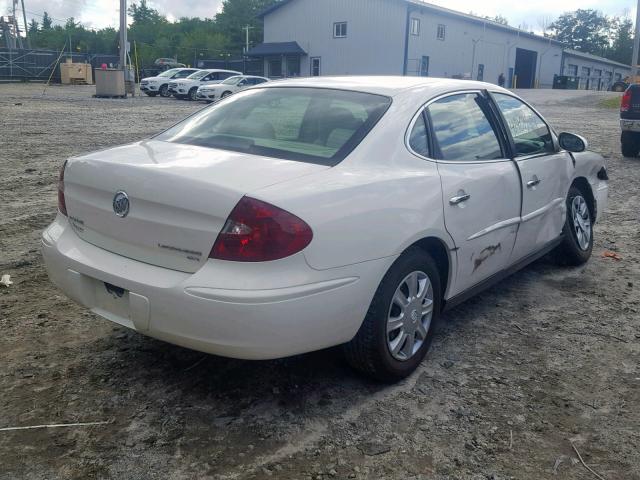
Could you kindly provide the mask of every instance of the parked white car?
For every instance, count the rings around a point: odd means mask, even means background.
[[[169,83],[173,80],[183,79],[199,71],[199,69],[187,68],[174,68],[161,73],[157,76],[144,78],[140,81],[140,90],[149,96],[154,97],[158,94],[163,97],[169,97]]]
[[[161,134],[145,141],[68,159],[60,173],[58,218],[43,233],[43,253],[51,280],[69,296],[98,315],[152,337],[205,352],[243,359],[268,359],[288,356],[343,344],[349,362],[367,374],[386,381],[409,375],[425,356],[439,314],[550,251],[570,266],[585,263],[593,251],[593,225],[607,207],[608,181],[604,158],[586,150],[586,140],[569,133],[556,134],[535,110],[506,89],[480,82],[404,77],[347,77],[286,80],[248,89],[194,115]]]
[[[204,100],[209,103],[225,98],[241,90],[268,82],[268,78],[256,76],[239,75],[227,78],[227,79],[217,84],[201,86],[197,91],[197,100]]]
[[[204,69],[197,72],[184,79],[170,82],[169,87],[169,92],[178,99],[183,99],[196,100],[197,91],[200,86],[219,83],[224,80],[232,76],[241,75],[241,72],[228,70],[212,69]]]

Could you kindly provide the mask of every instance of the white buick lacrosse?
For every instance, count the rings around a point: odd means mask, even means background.
[[[594,224],[606,207],[608,187],[605,162],[601,156],[588,152],[585,139],[569,133],[557,134],[536,111],[512,93],[489,83],[404,77],[308,78],[277,82],[244,91],[199,112],[157,136],[137,143],[68,159],[60,172],[57,219],[43,233],[43,251],[50,277],[68,296],[106,319],[158,339],[205,352],[242,359],[271,359],[341,345],[350,364],[369,375],[388,382],[409,375],[424,358],[440,313],[551,251],[563,264],[578,265],[590,259]]]

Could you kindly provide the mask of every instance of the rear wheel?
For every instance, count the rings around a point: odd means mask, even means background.
[[[168,85],[162,85],[159,91],[160,96],[163,97],[169,97],[170,95],[168,91]]]
[[[637,157],[640,152],[640,133],[632,132],[622,132],[621,139],[621,149],[623,156],[628,157]]]
[[[419,248],[411,248],[394,263],[381,282],[377,290],[364,321],[354,339],[343,347],[347,360],[354,368],[375,379],[387,382],[399,380],[411,374],[418,366],[425,356],[432,341],[434,327],[439,315],[441,303],[441,289],[439,272],[432,257]]]
[[[591,256],[593,247],[593,225],[594,217],[585,192],[573,185],[570,189],[566,202],[567,210],[566,220],[563,232],[564,237],[562,242],[557,248],[555,252],[558,262],[565,265],[578,266],[587,262]]]

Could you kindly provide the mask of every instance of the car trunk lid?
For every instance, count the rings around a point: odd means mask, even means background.
[[[65,174],[65,196],[69,221],[78,236],[88,242],[112,252],[143,262],[185,272],[195,272],[206,262],[211,249],[230,212],[243,196],[258,189],[324,170],[328,167],[308,163],[285,160],[194,146],[150,140],[74,158],[68,164]],[[114,202],[119,191],[127,195],[129,208],[125,216],[120,217],[115,212],[123,213]]]

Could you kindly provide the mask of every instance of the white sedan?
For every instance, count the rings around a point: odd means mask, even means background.
[[[208,103],[223,99],[241,90],[268,82],[268,78],[256,76],[239,75],[228,78],[220,83],[216,84],[202,86],[197,89],[197,100],[204,100]]]
[[[538,113],[510,91],[481,82],[401,77],[348,77],[287,80],[247,89],[148,140],[68,159],[60,172],[57,219],[43,233],[43,253],[51,280],[70,297],[106,319],[158,339],[205,352],[243,359],[271,359],[341,345],[352,365],[375,378],[390,381],[410,374],[425,357],[440,313],[552,250],[563,264],[583,265],[593,252],[593,225],[606,208],[608,189],[606,163],[600,155],[586,151],[586,140],[569,133],[556,134]]]
[[[204,85],[215,84],[220,82],[232,76],[240,75],[241,73],[236,71],[215,69],[204,69],[196,72],[186,78],[170,82],[169,85],[169,93],[179,99],[187,99],[195,101],[198,88]]]
[[[165,71],[154,77],[147,77],[142,79],[140,83],[140,90],[149,96],[154,97],[158,94],[163,97],[170,97],[169,84],[172,80],[176,81],[180,79],[186,78],[200,70],[199,69],[187,68],[176,68]]]

